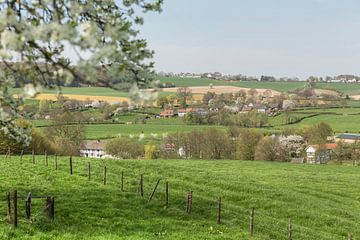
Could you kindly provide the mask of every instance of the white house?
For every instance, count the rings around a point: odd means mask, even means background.
[[[328,162],[331,158],[331,153],[337,146],[337,144],[335,143],[327,143],[329,144],[315,145],[310,145],[305,149],[306,153],[306,157],[307,163],[313,164],[317,163],[318,164],[323,164]]]
[[[100,158],[111,157],[111,156],[106,154],[105,151],[105,146],[106,142],[105,141],[95,140],[85,140],[84,142],[83,140],[81,147],[80,154],[82,157],[95,158]]]

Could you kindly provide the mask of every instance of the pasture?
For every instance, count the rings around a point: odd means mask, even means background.
[[[360,220],[359,190],[359,167],[332,165],[297,165],[282,163],[243,161],[171,160],[106,160],[73,158],[73,175],[69,173],[69,157],[61,157],[58,161],[58,171],[54,167],[54,158],[49,156],[49,165],[45,166],[43,156],[36,156],[36,165],[31,164],[31,156],[25,156],[21,162],[19,157],[13,156],[11,160],[0,157],[0,192],[4,197],[0,198],[0,212],[6,213],[5,193],[17,189],[19,197],[26,196],[29,191],[34,196],[50,195],[55,197],[55,218],[53,222],[45,217],[43,212],[44,200],[34,199],[32,203],[32,217],[28,221],[25,216],[25,208],[21,197],[18,204],[19,226],[16,230],[11,226],[6,224],[5,215],[1,214],[0,239],[65,239],[69,240],[90,239],[249,239],[249,209],[254,207],[254,239],[263,240],[278,239],[287,239],[287,231],[288,217],[292,219],[293,239],[303,240],[314,239],[332,240],[347,239],[347,235],[351,232],[356,240],[360,235],[358,224]],[[185,196],[188,191],[193,191],[192,214],[185,213]],[[164,185],[167,178],[169,182],[169,207],[164,209]],[[138,182],[140,174],[144,174],[144,198],[137,194]],[[222,197],[221,224],[216,223],[218,195]],[[147,200],[159,178],[160,184],[151,202]],[[120,192],[120,175],[124,170],[124,192]],[[91,161],[91,181],[88,180],[87,162]],[[103,184],[103,170],[107,166],[107,182]]]
[[[312,109],[296,110],[289,113],[288,115],[293,118],[303,118],[302,120],[296,123],[292,124],[287,124],[286,119],[287,115],[283,113],[275,117],[269,117],[269,124],[273,127],[269,128],[276,131],[285,129],[286,128],[299,128],[307,126],[310,126],[324,122],[331,126],[335,133],[340,133],[349,132],[356,133],[360,132],[360,108],[353,108],[334,108]]]
[[[215,86],[234,86],[246,88],[250,88],[269,89],[276,91],[283,92],[287,92],[296,90],[296,89],[304,87],[306,83],[302,81],[298,82],[270,82],[250,81],[236,82],[226,81],[222,81],[210,79],[203,78],[197,79],[191,78],[169,77],[156,77],[162,82],[172,82],[178,87],[209,86],[210,83]],[[356,83],[346,83],[348,84],[340,83],[317,83],[315,88],[334,90],[350,95],[360,95],[360,84]]]

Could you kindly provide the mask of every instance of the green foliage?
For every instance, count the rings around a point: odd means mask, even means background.
[[[236,159],[253,160],[255,159],[255,149],[258,143],[261,139],[262,138],[262,134],[255,130],[247,129],[241,129],[238,139],[236,147]]]
[[[144,146],[141,144],[133,141],[133,140],[125,138],[115,138],[117,139],[112,139],[107,142],[105,148],[106,153],[118,158],[126,159],[137,158],[142,157],[144,154]]]
[[[245,127],[255,127],[260,128],[258,127],[263,127],[268,124],[268,118],[267,114],[263,113],[261,113],[254,111],[252,111],[248,113],[236,114],[238,115],[234,116],[234,123],[236,126]]]
[[[179,132],[171,135],[166,138],[165,143],[170,145],[174,145],[176,150],[182,148],[184,151],[186,158],[203,159],[227,159],[232,158],[234,151],[235,146],[233,142],[225,132],[212,128],[210,128],[203,131],[199,131],[195,130],[190,132]]]
[[[74,124],[75,117],[76,113],[71,113],[66,111],[62,114],[56,117],[52,125],[48,126],[45,130],[46,135],[54,144],[55,149],[56,147],[56,152],[61,155],[79,155],[81,144],[85,137],[84,126],[80,123]]]
[[[287,150],[280,144],[279,140],[275,137],[268,136],[263,138],[262,138],[258,143],[255,150],[255,154],[254,158],[255,160],[266,161],[289,161],[289,154]]]
[[[304,137],[309,143],[314,144],[322,144],[327,142],[327,138],[333,135],[333,131],[331,127],[326,123],[322,122],[314,126],[307,128],[303,130],[303,135]]]
[[[144,158],[147,159],[156,159],[158,156],[158,150],[157,145],[153,144],[148,144],[144,146]]]

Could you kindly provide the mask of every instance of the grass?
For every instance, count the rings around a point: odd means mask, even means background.
[[[284,124],[286,123],[285,119],[286,117],[284,113],[275,117],[269,117],[269,122],[273,130],[281,130],[287,128],[300,128],[306,126],[310,126],[324,122],[330,125],[335,133],[352,132],[360,132],[360,124],[359,126],[360,118],[360,108],[328,108],[324,109],[313,109],[297,110],[291,113],[291,117],[307,117],[299,122],[294,124],[286,125]]]
[[[142,133],[144,133],[146,137],[150,137],[151,134],[157,134],[159,138],[164,134],[179,132],[190,131],[194,129],[204,129],[214,127],[221,129],[226,129],[226,127],[222,126],[195,125],[175,124],[154,124],[149,123],[145,124],[95,124],[85,125],[86,137],[89,139],[103,139],[116,137],[121,135],[122,136],[127,137],[131,135],[136,138]]]
[[[204,78],[196,79],[191,78],[169,77],[157,77],[162,82],[172,82],[178,87],[182,87],[186,86],[190,87],[195,86],[207,86],[212,83],[214,86],[221,85],[226,85],[242,87],[251,88],[259,88],[270,89],[278,91],[283,92],[293,91],[297,89],[305,86],[306,82],[266,82],[252,81],[236,82],[222,81]],[[350,83],[346,84],[342,83],[317,83],[316,86],[317,88],[326,89],[336,90],[345,93],[343,94],[354,95],[360,94],[360,84],[354,83]]]
[[[248,239],[248,217],[250,208],[255,207],[255,239],[261,240],[276,239],[287,239],[287,220],[290,215],[293,223],[293,237],[300,240],[317,239],[331,240],[346,239],[347,233],[352,232],[355,239],[360,235],[360,229],[357,225],[360,219],[358,168],[349,166],[326,165],[298,165],[278,163],[245,161],[169,160],[105,160],[74,158],[73,175],[69,175],[68,158],[59,158],[59,170],[54,170],[54,159],[50,156],[48,168],[44,164],[44,158],[37,155],[37,164],[31,165],[31,156],[25,156],[22,163],[18,157],[13,156],[11,161],[0,157],[0,190],[4,197],[7,192],[17,188],[19,196],[25,196],[31,191],[33,196],[50,195],[55,196],[55,222],[45,219],[42,208],[44,204],[43,200],[33,199],[32,221],[26,220],[24,205],[19,202],[19,228],[15,230],[5,224],[5,214],[0,214],[0,239],[143,239]],[[184,213],[186,192],[193,190],[193,211],[191,215]],[[222,196],[222,225],[216,225],[216,200],[218,196]],[[136,195],[138,178],[140,174],[144,174],[145,198]],[[164,181],[167,177],[169,181],[169,208],[164,210]],[[147,200],[158,178],[163,179],[152,202]],[[119,191],[119,179],[121,171],[125,171],[125,192]],[[92,163],[92,181],[87,180],[87,161]],[[107,185],[102,184],[104,166],[108,166]],[[0,199],[0,212],[5,213],[5,197]]]

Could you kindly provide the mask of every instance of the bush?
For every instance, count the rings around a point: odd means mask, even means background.
[[[255,154],[255,160],[268,161],[289,161],[289,157],[286,150],[281,144],[278,139],[278,138],[269,136],[271,137],[265,137],[259,141],[256,147]]]
[[[158,156],[158,150],[156,145],[152,144],[147,144],[149,145],[145,145],[144,150],[145,148],[144,158],[147,159],[156,159]]]
[[[194,130],[190,132],[183,132],[170,135],[166,140],[166,144],[174,146],[175,151],[180,148],[183,149],[187,158],[194,158],[198,159],[202,158],[207,159],[229,159],[233,157],[235,147],[234,143],[231,139],[224,131],[218,130],[214,128],[212,128],[202,131]]]
[[[256,146],[263,136],[262,135],[262,134],[257,131],[249,129],[242,129],[240,132],[239,136],[239,140],[237,141],[235,157],[236,159],[245,160],[254,160],[255,156],[255,150]]]
[[[144,149],[143,145],[126,138],[117,138],[111,140],[106,143],[105,149],[106,153],[118,158],[127,159],[143,157],[144,155]]]

